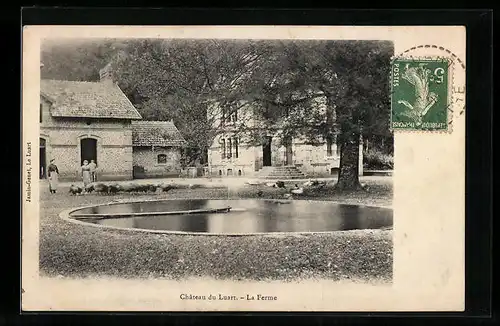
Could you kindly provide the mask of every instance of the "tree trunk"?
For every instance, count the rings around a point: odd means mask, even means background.
[[[360,141],[359,134],[350,132],[341,144],[340,161],[340,169],[336,189],[344,191],[354,191],[362,189],[359,179],[359,143]]]

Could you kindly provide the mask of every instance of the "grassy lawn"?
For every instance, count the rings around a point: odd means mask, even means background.
[[[128,278],[161,278],[176,279],[185,277],[208,276],[220,279],[291,280],[310,278],[390,281],[392,277],[392,230],[365,230],[334,232],[326,234],[306,235],[233,237],[219,236],[199,236],[164,234],[111,230],[75,224],[62,220],[58,215],[62,210],[80,206],[105,203],[115,200],[166,198],[184,199],[213,199],[230,197],[239,198],[281,198],[284,190],[263,186],[247,186],[236,189],[177,189],[165,193],[133,195],[129,194],[105,195],[93,194],[78,196],[69,196],[67,187],[59,189],[56,194],[50,194],[44,183],[41,190],[40,231],[40,273],[49,276],[110,276]],[[389,177],[363,181],[368,189],[364,192],[338,194],[329,186],[325,191],[308,193],[300,199],[328,200],[343,203],[390,206],[392,202],[392,182]]]

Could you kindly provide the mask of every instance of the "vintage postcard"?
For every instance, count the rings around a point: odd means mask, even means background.
[[[465,27],[457,26],[26,26],[23,31],[22,86],[23,108],[22,308],[30,311],[463,311],[465,303],[465,56],[466,50]]]

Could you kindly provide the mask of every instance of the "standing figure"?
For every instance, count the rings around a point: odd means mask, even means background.
[[[50,193],[56,193],[57,188],[58,184],[58,179],[59,173],[58,168],[55,164],[55,159],[51,159],[53,160],[50,160],[50,164],[47,169],[49,182],[49,189]]]
[[[91,177],[90,167],[87,160],[84,160],[83,164],[81,167],[81,176],[83,181],[84,187],[91,183],[92,182]]]
[[[97,167],[95,161],[93,160],[92,159],[90,163],[89,163],[91,178],[91,182],[96,182],[96,171]]]

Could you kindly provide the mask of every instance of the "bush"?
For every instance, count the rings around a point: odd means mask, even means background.
[[[369,169],[382,170],[393,169],[394,163],[393,155],[389,155],[375,150],[368,150],[363,153],[363,162],[364,168]]]

